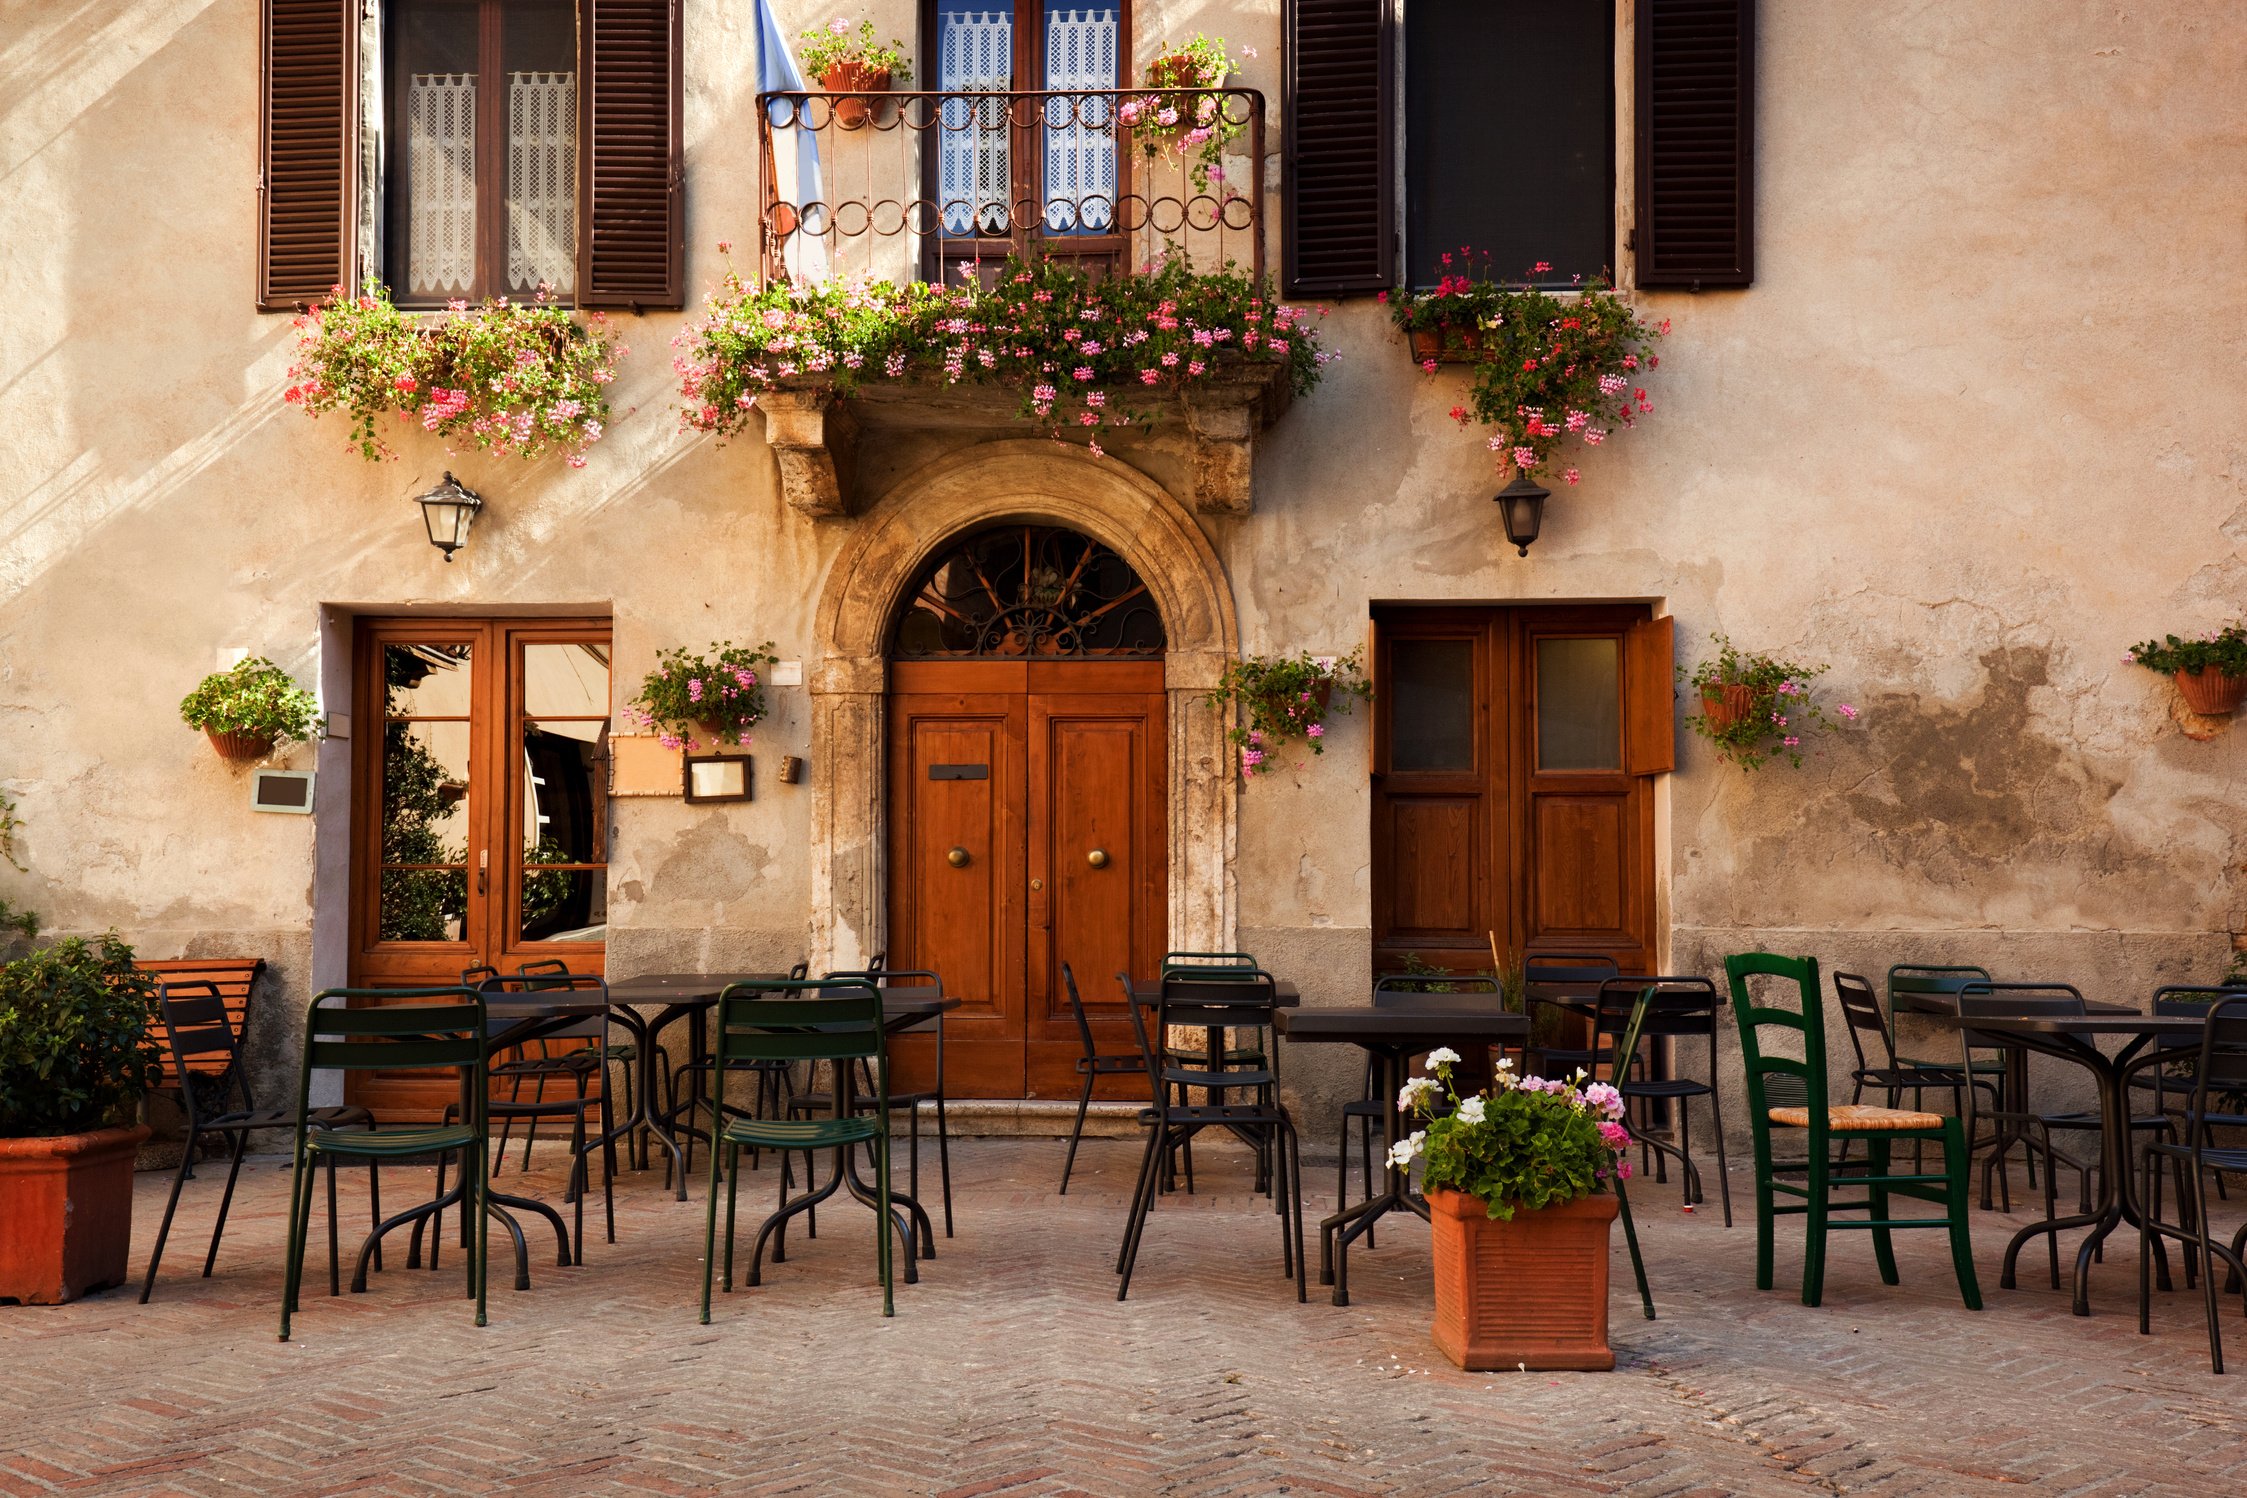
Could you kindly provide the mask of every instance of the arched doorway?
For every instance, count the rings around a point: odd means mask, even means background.
[[[1160,658],[1119,656],[1102,635],[1094,648],[1108,649],[1109,684],[1153,700],[1145,762],[1161,780],[1138,826],[1159,855],[1160,901],[1139,907],[1156,913],[1159,947],[1222,948],[1233,943],[1236,787],[1222,713],[1206,700],[1236,645],[1236,629],[1229,589],[1212,548],[1182,504],[1142,473],[1081,449],[1030,439],[988,443],[952,454],[908,475],[865,512],[828,577],[817,616],[818,664],[812,673],[812,958],[815,967],[847,968],[880,950],[901,962],[907,951],[892,932],[901,783],[891,764],[891,694],[920,690],[905,679],[917,672],[1010,663],[1030,695],[1030,672],[1055,670],[1084,659],[1055,650],[1040,653],[1027,642],[1077,627],[1051,622],[1021,631],[1012,660],[935,656],[945,645],[929,625],[910,622],[929,584],[964,544],[1010,527],[1048,528],[1072,568],[1083,555],[1077,548],[1092,542],[1144,591],[1131,594],[1126,610],[1159,629]],[[1113,967],[1092,971],[1070,958],[1089,1004],[1105,1007],[1110,1023],[1127,1024],[1114,995]],[[1022,1027],[1029,1018],[1028,894],[1051,891],[1050,876],[1030,874],[1023,862]],[[928,764],[994,764],[991,760],[929,758],[912,784],[925,788],[973,786],[973,781],[927,780]],[[1022,809],[1027,828],[1029,703],[1023,705]],[[990,603],[991,614],[1022,607],[1021,588],[993,581],[1009,605]],[[947,985],[972,1000],[975,996],[953,972]],[[1134,671],[1149,685],[1125,688],[1125,674]],[[1030,877],[1049,878],[1046,890],[1028,891]],[[1025,1053],[1024,1090],[1037,1085]],[[947,1052],[964,1027],[948,1025]],[[1075,851],[1089,871],[1092,845]],[[1067,1025],[1066,995],[1052,994]],[[1135,649],[1147,645],[1144,635],[1124,637]],[[1035,593],[1034,562],[1022,572]]]
[[[1081,1041],[1060,971],[1068,964],[1093,1016],[1128,1042],[1128,1019],[1113,974],[1150,971],[1163,950],[1167,877],[1165,635],[1147,586],[1114,550],[1070,528],[1013,520],[950,541],[913,578],[891,631],[887,726],[889,845],[888,954],[892,967],[936,970],[964,1002],[947,1020],[948,1083],[955,1096],[1061,1096],[1074,1092]],[[897,1048],[899,1069],[908,1077],[931,1060],[911,1038]]]

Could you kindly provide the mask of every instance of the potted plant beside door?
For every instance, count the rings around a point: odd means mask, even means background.
[[[823,91],[851,95],[834,101],[834,120],[845,129],[857,129],[868,121],[873,101],[869,96],[912,81],[912,71],[903,42],[895,38],[887,44],[878,43],[872,19],[864,19],[855,34],[840,16],[826,26],[803,32],[802,65],[807,75],[818,79]]]
[[[1695,732],[1708,739],[1720,757],[1750,772],[1782,756],[1798,769],[1804,760],[1803,745],[1810,737],[1836,725],[1812,696],[1813,682],[1828,669],[1822,665],[1807,665],[1759,652],[1741,651],[1722,634],[1713,634],[1716,653],[1692,667],[1679,666],[1679,674],[1699,702],[1701,710],[1688,720]],[[1858,718],[1858,709],[1843,702],[1834,710],[1843,721]]]
[[[312,739],[319,731],[318,701],[283,670],[264,657],[247,657],[229,670],[207,675],[181,703],[181,717],[188,726],[202,729],[219,755],[232,762],[260,759],[281,743]]]
[[[1215,708],[1229,713],[1237,704],[1240,718],[1226,734],[1239,751],[1242,775],[1250,778],[1273,768],[1270,757],[1291,742],[1302,742],[1315,754],[1323,754],[1326,714],[1336,709],[1335,690],[1342,691],[1339,710],[1347,713],[1351,696],[1371,699],[1358,652],[1340,657],[1316,657],[1304,652],[1292,657],[1247,656],[1229,663],[1207,701]]]
[[[705,655],[690,655],[683,647],[658,652],[658,667],[645,676],[640,691],[626,708],[626,715],[657,736],[665,748],[691,750],[728,744],[746,746],[750,730],[766,715],[766,705],[760,668],[774,663],[771,641],[753,650],[726,642],[713,642]]]
[[[1607,1183],[1628,1173],[1622,1099],[1610,1085],[1514,1077],[1510,1062],[1500,1060],[1491,1091],[1462,1098],[1452,1086],[1457,1052],[1441,1046],[1428,1055],[1433,1075],[1411,1079],[1398,1102],[1426,1123],[1395,1147],[1391,1163],[1406,1168],[1417,1158],[1431,1218],[1436,1310],[1433,1336],[1441,1352],[1464,1369],[1608,1370],[1615,1364],[1607,1339],[1609,1231],[1619,1206]]]
[[[130,1239],[134,1156],[149,1130],[135,1121],[136,1104],[159,1075],[158,1052],[149,1036],[153,981],[133,967],[133,951],[112,932],[96,941],[69,938],[0,966],[0,1299],[30,1304],[58,1304],[125,1280]]]

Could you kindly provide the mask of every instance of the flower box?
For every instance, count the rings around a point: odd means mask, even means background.
[[[1616,1357],[1608,1344],[1609,1236],[1620,1206],[1614,1194],[1595,1194],[1539,1209],[1517,1209],[1510,1221],[1492,1219],[1483,1201],[1460,1191],[1432,1187],[1426,1193],[1431,1219],[1435,1296],[1434,1341],[1447,1357],[1467,1371],[1532,1370],[1603,1371],[1613,1369]]]
[[[1411,356],[1415,364],[1424,364],[1430,360],[1440,363],[1473,364],[1479,359],[1482,342],[1481,329],[1472,325],[1444,324],[1438,326],[1409,330]]]

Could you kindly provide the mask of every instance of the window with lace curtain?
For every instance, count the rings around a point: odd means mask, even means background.
[[[1054,99],[1043,110],[1018,112],[1017,121],[1035,124],[1032,131],[1010,131],[1005,100],[975,101],[977,92],[1113,90],[1129,82],[1129,0],[929,0],[924,15],[925,76],[941,91],[967,96],[945,102],[936,152],[937,195],[945,237],[1007,238],[1028,230],[1047,236],[1098,236],[1114,230],[1119,161],[1108,101]],[[1035,223],[1014,223],[1018,211]]]
[[[564,301],[574,293],[578,202],[576,7],[573,0],[385,0],[384,277],[399,303],[424,305],[496,295],[528,295],[543,285]]]

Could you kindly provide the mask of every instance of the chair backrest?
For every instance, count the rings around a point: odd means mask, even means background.
[[[516,976],[526,978],[561,977],[568,978],[572,974],[565,960],[558,958],[528,960],[518,964]]]
[[[1641,1027],[1642,1035],[1713,1036],[1722,1000],[1712,980],[1695,975],[1614,976],[1602,982],[1595,996],[1595,1023],[1601,1033],[1620,1036],[1644,997],[1648,999]]]
[[[2031,982],[1972,980],[1958,990],[1957,1003],[1961,1017],[2067,1017],[2084,1015],[2086,1007],[2081,993],[2071,984],[2052,982]],[[1962,1055],[1970,1066],[1972,1051],[2009,1044],[2005,1036],[1963,1027],[1959,1031]]]
[[[1846,1019],[1848,1033],[1860,1072],[1873,1065],[1866,1053],[1863,1037],[1869,1033],[1879,1037],[1885,1065],[1895,1066],[1893,1043],[1887,1020],[1882,1012],[1876,991],[1870,981],[1861,975],[1837,970],[1833,975],[1835,994]]]
[[[2153,996],[2150,1011],[2153,1015],[2172,1017],[2202,1017],[2214,1005],[2228,998],[2247,996],[2247,986],[2227,984],[2223,986],[2167,985],[2157,988]],[[2197,1049],[2201,1044],[2201,1037],[2189,1035],[2164,1035],[2155,1038],[2156,1050],[2173,1050]]]
[[[2207,1115],[2225,1104],[2222,1094],[2247,1094],[2247,992],[2235,990],[2209,1008],[2202,1035],[2194,1085],[2193,1114]],[[2205,1144],[2206,1136],[2203,1132],[2195,1137]]]
[[[300,1121],[308,1107],[312,1072],[320,1070],[465,1070],[471,1074],[466,1096],[480,1101],[485,1098],[486,1022],[484,998],[474,989],[452,986],[392,989],[326,989],[315,995],[308,1007],[297,1100]]]
[[[1269,1027],[1276,1002],[1276,984],[1271,975],[1259,969],[1247,969],[1218,976],[1165,973],[1161,981],[1156,1027],[1165,1031],[1172,1025],[1199,1027]]]
[[[1594,988],[1605,980],[1619,975],[1620,969],[1611,955],[1598,954],[1537,953],[1525,957],[1523,965],[1523,978],[1527,985],[1567,986],[1574,988]]]
[[[1612,1053],[1612,1076],[1619,1087],[1634,1065],[1641,1039],[1662,991],[1651,983],[1640,988],[1630,1002],[1618,1034]],[[1715,985],[1703,979],[1697,980],[1706,991],[1706,999],[1712,1007],[1716,1002]],[[1607,996],[1604,990],[1600,999],[1603,1015],[1607,1007]]]
[[[790,981],[801,981],[808,977],[808,961],[800,960],[791,965],[787,976]]]
[[[502,976],[498,967],[487,964],[480,964],[464,968],[460,974],[460,986],[476,989],[490,980],[496,979]]]
[[[851,974],[817,979],[766,981],[756,985],[732,984],[719,998],[719,1022],[712,1046],[722,1068],[732,1062],[881,1060],[886,1068],[883,1003],[880,991],[869,974]]]
[[[1724,963],[1740,1040],[1750,1119],[1760,1158],[1768,1165],[1768,1109],[1801,1105],[1808,1108],[1813,1152],[1823,1150],[1827,1119],[1827,1077],[1822,993],[1817,960],[1813,957],[1788,958],[1764,952],[1728,955]],[[1797,1006],[1790,1010],[1761,1002],[1751,979],[1762,977],[1795,987]],[[1792,1035],[1803,1054],[1798,1058],[1774,1053],[1771,1047]]]
[[[206,983],[214,987],[224,1003],[238,1042],[246,1031],[248,1009],[258,976],[265,970],[263,958],[176,958],[172,959],[135,959],[133,966],[160,984]],[[162,1063],[164,1071],[157,1085],[165,1089],[181,1085],[176,1060],[167,1052]],[[226,1064],[213,1054],[193,1062],[193,1070],[214,1077]],[[161,1020],[160,1012],[152,1012],[151,1018]]]
[[[607,1010],[607,983],[599,974],[570,974],[565,967],[558,973],[541,963],[535,972],[528,963],[514,975],[491,974],[475,986],[489,1001],[505,999],[512,1009],[535,1004],[544,997],[560,1002],[563,996],[572,993],[596,993],[602,1001],[602,1012],[545,1031],[538,1041],[573,1039],[605,1040],[610,1022]],[[491,1032],[502,1032],[518,1022],[520,1016],[486,1016]]]
[[[1213,952],[1176,950],[1165,953],[1157,973],[1165,977],[1176,971],[1191,976],[1236,977],[1256,972],[1259,964],[1252,955],[1242,952]]]
[[[205,1114],[231,1111],[229,1102],[237,1088],[247,1109],[255,1106],[239,1063],[240,1041],[229,1006],[217,983],[206,980],[185,980],[157,984],[156,1000],[172,1077],[181,1078],[180,1095],[192,1128],[198,1127]]]

